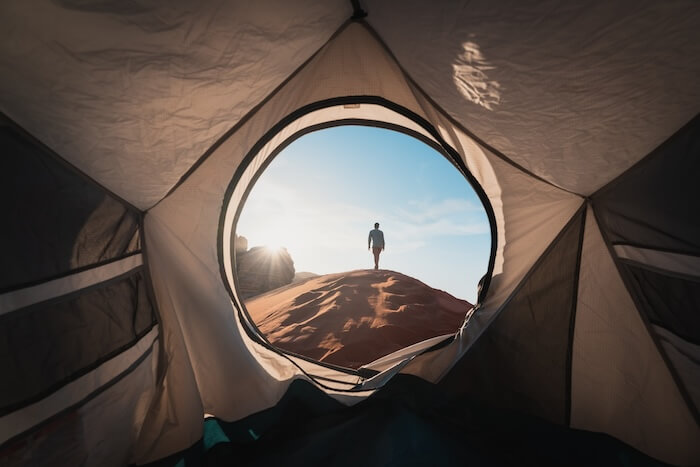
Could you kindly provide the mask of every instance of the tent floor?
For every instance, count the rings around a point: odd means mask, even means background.
[[[309,466],[320,465],[343,466],[369,465],[376,466],[451,466],[461,465],[480,466],[562,465],[569,466],[654,466],[663,465],[609,435],[571,429],[530,416],[452,400],[440,391],[437,386],[411,376],[398,375],[380,391],[354,407],[343,406],[305,381],[295,381],[277,406],[232,423],[213,418],[206,419],[204,438],[188,449],[149,465],[154,467],[231,466]]]

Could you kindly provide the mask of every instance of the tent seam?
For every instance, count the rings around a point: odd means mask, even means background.
[[[601,196],[626,178],[628,174],[649,162],[653,160],[657,157],[661,157],[664,152],[665,147],[671,144],[671,142],[675,140],[678,135],[682,133],[695,124],[697,120],[700,120],[700,113],[698,113],[685,124],[662,142],[649,153],[605,185],[589,196],[593,199]]]
[[[587,208],[590,202],[587,200],[584,204],[584,209],[582,215],[579,237],[576,263],[571,313],[569,327],[569,336],[567,354],[566,383],[566,395],[565,422],[566,426],[571,426],[571,419],[572,395],[573,383],[572,379],[573,375],[573,354],[575,334],[576,317],[578,301],[583,244],[585,233],[585,226],[588,213]]]

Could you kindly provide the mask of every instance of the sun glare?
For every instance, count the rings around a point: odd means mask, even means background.
[[[272,254],[273,253],[275,254],[280,252],[284,247],[278,244],[267,244],[266,243],[265,248],[268,252]]]

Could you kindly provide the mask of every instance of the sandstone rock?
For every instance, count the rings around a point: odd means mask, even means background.
[[[246,238],[247,237],[235,235],[235,237],[233,243],[233,249],[236,253],[240,253],[244,252],[248,250],[248,242]]]
[[[288,251],[284,248],[274,250],[264,247],[254,247],[247,251],[237,251],[236,256],[236,263],[238,283],[238,291],[244,299],[278,288],[291,283],[295,275],[294,263]]]

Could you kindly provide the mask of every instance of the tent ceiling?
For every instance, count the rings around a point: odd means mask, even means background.
[[[527,169],[561,187],[587,196],[639,160],[694,117],[700,107],[700,27],[700,4],[696,1],[619,1],[573,2],[551,1],[523,2],[518,0],[434,1],[406,0],[397,9],[396,2],[385,0],[366,0],[367,21],[374,27],[408,73],[438,104],[474,134]]]
[[[230,2],[206,2],[160,6],[139,6],[137,2],[58,0],[38,8],[25,2],[4,3],[0,32],[1,110],[96,180],[144,210],[157,202],[210,146],[326,41],[351,13],[349,2],[259,2],[235,5]],[[402,2],[398,10],[394,2],[368,0],[369,20],[413,78],[446,110],[479,137],[520,164],[557,185],[587,195],[640,159],[696,114],[700,101],[700,89],[695,79],[700,73],[700,6],[694,1],[579,4],[554,1],[538,2],[537,7],[517,1],[503,2]]]
[[[55,0],[40,3],[2,2],[0,16],[0,110],[91,177],[138,207],[146,210],[162,198],[203,153],[325,43],[353,11],[347,0],[318,1],[194,2],[168,2]]]
[[[210,146],[319,48],[352,12],[346,0],[293,2],[275,1],[234,4],[230,2],[164,3],[156,7],[138,2],[58,0],[41,5],[3,2],[0,23],[0,110],[99,182],[144,210],[157,203]],[[406,1],[398,9],[395,2],[367,0],[368,20],[408,72],[444,109],[480,138],[531,171],[564,188],[588,195],[645,155],[694,116],[700,106],[700,28],[700,4],[692,1],[591,3],[541,1],[535,6],[516,1],[440,2]]]

